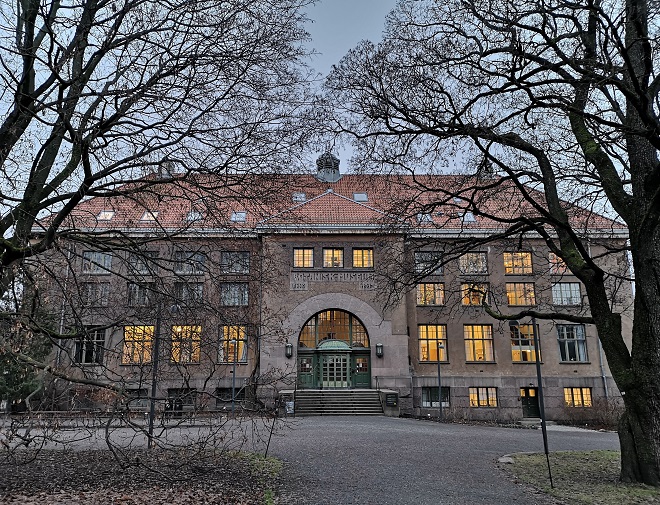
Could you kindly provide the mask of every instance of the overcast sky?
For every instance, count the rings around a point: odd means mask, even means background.
[[[338,62],[344,54],[362,40],[370,40],[376,42],[380,41],[386,15],[396,5],[396,0],[319,0],[317,4],[308,8],[308,17],[313,21],[307,24],[307,30],[311,36],[310,46],[320,53],[311,62],[312,67],[325,76],[330,70],[332,65]]]

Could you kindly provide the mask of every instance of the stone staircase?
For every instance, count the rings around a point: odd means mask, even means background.
[[[381,404],[379,392],[375,390],[298,390],[295,394],[295,415],[300,416],[345,415],[383,415],[383,409]]]

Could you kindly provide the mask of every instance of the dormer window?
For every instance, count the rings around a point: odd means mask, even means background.
[[[245,211],[233,211],[231,215],[230,220],[233,222],[246,222],[247,212]]]
[[[433,222],[432,215],[429,213],[418,213],[416,217],[417,221],[419,224],[426,223],[431,223]]]
[[[353,195],[353,200],[356,202],[366,202],[368,201],[368,197],[367,193],[363,192],[354,192]]]
[[[204,214],[200,211],[196,210],[192,210],[187,213],[186,220],[189,222],[195,222],[200,221],[204,219]]]
[[[302,203],[306,201],[306,194],[303,192],[294,192],[292,197],[292,201],[295,203]]]
[[[115,213],[115,211],[111,210],[101,210],[97,216],[97,220],[102,221],[106,221],[110,220],[114,217]]]
[[[152,222],[157,220],[159,212],[157,211],[145,211],[140,220],[143,221],[147,221]]]
[[[472,223],[476,222],[476,218],[473,213],[474,212],[469,211],[465,211],[461,217],[463,223]]]

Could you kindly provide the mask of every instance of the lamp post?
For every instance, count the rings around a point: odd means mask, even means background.
[[[438,382],[439,414],[439,420],[442,421],[443,419],[442,393],[441,368],[441,358],[442,350],[444,350],[444,345],[438,341],[438,347],[437,354],[438,352],[437,361]]]
[[[535,362],[537,378],[539,406],[541,421],[542,435],[549,477],[551,488],[554,488],[549,458],[548,442],[547,437],[547,428],[544,404],[544,399],[542,381],[541,365],[539,347],[540,349],[536,320],[533,315],[531,319],[533,336],[535,357]],[[518,327],[518,321],[513,320],[509,322],[511,329]]]
[[[156,393],[160,348],[160,337],[162,313],[162,300],[159,299],[157,307],[157,314],[154,335],[154,342],[152,358],[152,378],[150,404],[148,423],[148,449],[151,449],[153,445],[153,437],[155,414]]]
[[[237,339],[231,339],[230,342],[232,345],[233,350],[233,354],[234,360],[233,358],[232,381],[232,391],[231,408],[232,418],[234,417],[235,405],[235,394],[236,374],[237,352]]]

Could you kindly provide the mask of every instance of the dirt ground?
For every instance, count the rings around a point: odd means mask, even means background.
[[[156,451],[136,450],[116,456],[106,450],[76,452],[41,451],[34,460],[26,462],[26,453],[21,455],[23,462],[10,459],[0,461],[0,503],[52,505],[77,504],[95,505],[224,504],[248,505],[277,503],[275,492],[279,486],[280,463],[274,460],[246,454],[181,451]]]

